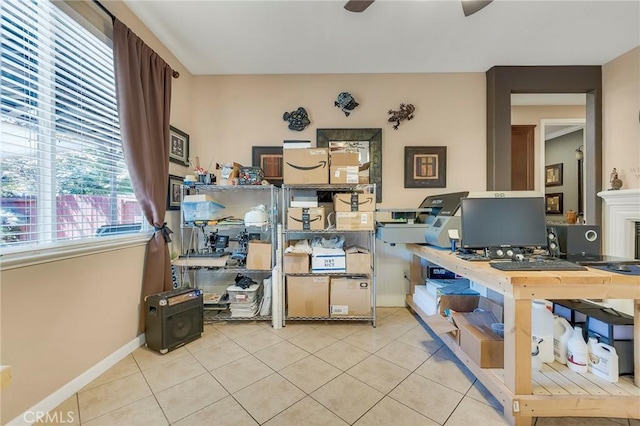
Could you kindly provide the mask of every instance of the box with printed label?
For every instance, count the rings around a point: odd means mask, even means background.
[[[366,249],[362,247],[357,246],[353,246],[345,249],[346,257],[346,272],[350,274],[369,274],[371,271],[371,256],[370,252]]]
[[[327,317],[329,314],[329,276],[286,276],[287,296],[287,315],[290,317]]]
[[[328,152],[328,148],[311,148],[307,149],[287,149],[283,150],[283,180],[285,184],[325,184],[329,183],[329,173]]]
[[[310,207],[306,208],[300,207],[289,207],[287,210],[287,230],[321,230],[325,229],[325,207]]]
[[[310,264],[310,258],[309,254],[305,253],[297,253],[293,252],[291,253],[284,253],[284,258],[283,267],[284,273],[308,273]]]
[[[365,211],[369,211],[373,212],[375,209],[375,194],[349,193],[339,193],[334,195],[334,211],[339,212]]]
[[[367,316],[371,314],[371,287],[369,279],[361,278],[332,278],[330,288],[330,314],[332,317],[341,316]]]
[[[374,225],[373,212],[336,212],[336,230],[374,230]]]
[[[355,152],[334,152],[336,151],[330,153],[330,166],[356,166],[359,170],[359,153]]]
[[[265,241],[255,240],[248,243],[246,263],[246,268],[252,270],[271,270],[272,266],[272,248],[271,243]]]
[[[342,183],[351,184],[359,184],[359,171],[358,166],[336,166],[332,165],[330,168],[330,184],[338,184]]]
[[[326,273],[328,272],[341,273],[346,272],[346,258],[344,250],[337,248],[332,248],[314,247],[311,257],[312,263],[311,273]]]

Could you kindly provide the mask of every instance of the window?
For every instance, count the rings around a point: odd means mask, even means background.
[[[48,0],[3,0],[1,4],[1,122],[0,167],[1,171],[0,250],[4,253],[26,248],[42,248],[55,247],[66,241],[84,242],[116,233],[138,232],[143,221],[139,205],[135,198],[123,156],[116,105],[112,48],[94,36]]]

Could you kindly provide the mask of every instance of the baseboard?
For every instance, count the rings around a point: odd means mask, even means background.
[[[86,371],[63,386],[53,393],[18,416],[8,423],[8,425],[30,425],[34,423],[35,418],[51,411],[116,364],[139,347],[145,344],[145,333],[138,336],[90,368]]]

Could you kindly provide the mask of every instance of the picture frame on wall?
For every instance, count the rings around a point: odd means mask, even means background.
[[[563,213],[563,193],[549,193],[545,195],[545,213],[548,215],[553,215],[557,214],[562,215]]]
[[[545,187],[562,186],[563,184],[563,163],[554,164],[545,166]]]
[[[404,188],[446,188],[446,152],[447,150],[445,146],[409,146],[405,148],[405,171]]]
[[[180,210],[181,204],[181,186],[183,183],[184,178],[179,176],[173,175],[169,175],[168,178],[167,203],[166,208],[168,210]]]
[[[283,146],[252,146],[252,166],[261,168],[264,175],[264,179],[275,186],[280,187],[283,182]]]
[[[172,162],[180,164],[184,166],[189,166],[189,135],[182,131],[170,125],[170,136],[169,159]]]

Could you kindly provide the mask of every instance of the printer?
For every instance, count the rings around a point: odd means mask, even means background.
[[[392,222],[378,222],[376,232],[376,238],[392,245],[399,243],[423,243],[445,248],[450,247],[449,230],[455,230],[460,231],[460,211],[461,199],[469,195],[468,191],[430,196],[425,198],[418,209],[380,209],[379,212],[391,212]]]

